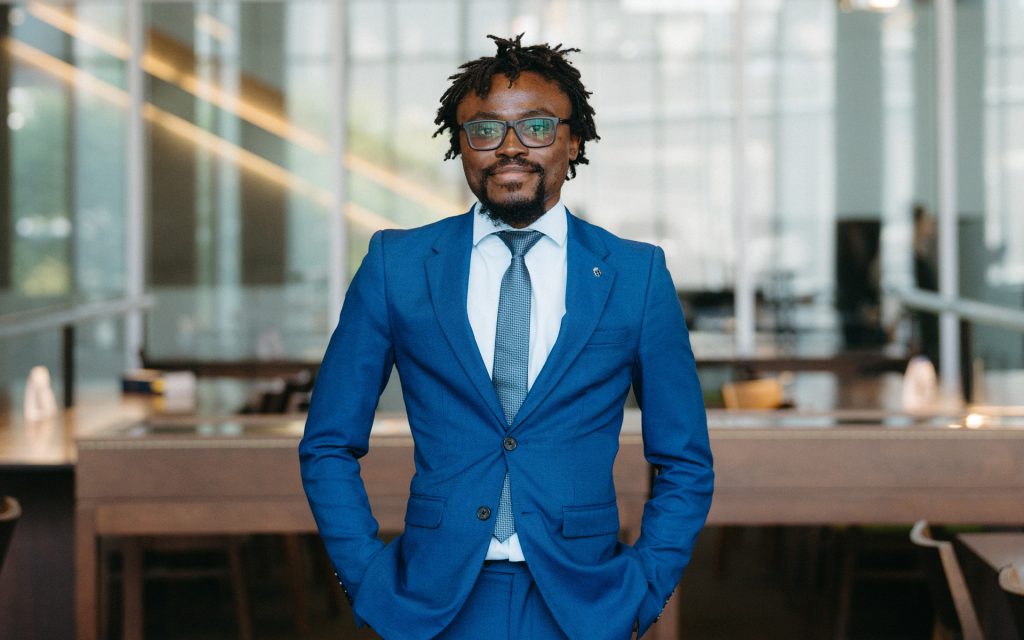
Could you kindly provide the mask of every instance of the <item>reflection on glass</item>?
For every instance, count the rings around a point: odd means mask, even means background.
[[[147,6],[146,101],[150,177],[149,194],[152,282],[159,301],[149,320],[149,354],[154,357],[223,358],[313,358],[323,347],[328,325],[324,292],[327,283],[329,211],[332,205],[330,147],[330,77],[329,2],[230,3],[154,3]]]
[[[584,49],[575,59],[593,96],[601,140],[564,194],[571,211],[623,235],[664,246],[703,357],[730,350],[735,323],[732,300],[738,252],[744,251],[758,292],[758,352],[825,353],[856,345],[842,336],[914,345],[905,316],[884,291],[914,285],[912,207],[936,212],[934,16],[930,4],[903,2],[894,12],[843,12],[823,0],[748,0],[745,19],[744,102],[734,92],[737,2],[418,0],[350,0],[345,3],[345,68],[332,70],[332,0],[144,2],[146,45],[141,61],[146,83],[148,280],[159,304],[148,316],[147,349],[152,358],[319,358],[332,322],[326,309],[334,167],[330,148],[333,76],[345,78],[348,274],[358,266],[371,233],[379,228],[415,226],[466,210],[470,201],[459,161],[442,162],[448,141],[432,137],[438,98],[460,62],[494,51],[483,35],[526,32],[526,41],[562,42]],[[92,0],[85,2],[0,4],[4,36],[0,140],[0,249],[0,313],[123,294],[126,279],[124,189],[127,44],[124,2]],[[960,289],[963,295],[1018,310],[1024,303],[1024,8],[1017,0],[957,4]],[[988,371],[1024,366],[1024,339],[1017,333],[975,325],[968,341]],[[740,108],[748,113],[745,186],[751,239],[747,247],[734,246],[733,137]],[[874,246],[852,292],[845,289],[846,248],[862,234]],[[4,370],[19,371],[28,363],[3,356]]]
[[[962,210],[961,259],[961,289],[964,296],[1019,310],[1024,308],[1024,201],[1024,4],[1013,0],[992,0],[972,7],[958,5],[957,19],[969,23],[975,32],[984,35],[984,47],[971,48],[970,53],[985,60],[972,67],[977,71],[977,97],[973,102],[984,115],[979,121],[983,128],[974,144],[984,148],[984,162],[972,144],[960,151],[961,158],[969,161],[975,183],[970,193],[983,202],[983,207]],[[988,369],[1008,370],[1024,368],[1024,335],[994,328],[974,326],[972,354]],[[977,14],[984,11],[983,21]]]
[[[218,438],[225,439],[282,437],[295,439],[302,436],[304,421],[283,421],[279,418],[256,417],[245,420],[204,421],[186,420],[162,422],[158,421],[148,421],[106,431],[97,435],[100,439],[115,438],[144,439],[149,438],[198,438],[203,439]]]
[[[8,194],[0,204],[0,313],[45,307],[67,301],[118,296],[124,290],[124,213],[122,193],[125,59],[96,44],[96,32],[123,33],[125,13],[118,3],[96,2],[76,9],[32,3],[26,6],[0,5],[0,19],[6,24],[3,54],[11,71],[1,76],[6,97],[0,110],[5,127],[0,127],[0,193]]]
[[[493,46],[483,35],[526,32],[526,41],[563,42],[584,50],[574,59],[593,95],[601,141],[593,146],[592,160],[562,192],[571,211],[622,235],[663,245],[697,330],[731,334],[736,252],[733,241],[732,134],[738,106],[732,91],[734,4],[704,3],[574,2],[516,6],[495,2],[352,1],[348,4],[349,48],[349,137],[352,153],[369,158],[447,200],[428,203],[349,171],[352,204],[399,226],[412,226],[466,210],[470,200],[458,162],[442,163],[447,141],[432,139],[434,110],[451,74],[466,58],[493,54]],[[834,7],[825,3],[794,0],[752,4],[749,23],[748,96],[752,138],[748,146],[754,244],[750,252],[760,286],[772,300],[808,302],[814,313],[791,314],[795,328],[830,326],[834,193]],[[350,225],[350,256],[362,257],[371,229]]]

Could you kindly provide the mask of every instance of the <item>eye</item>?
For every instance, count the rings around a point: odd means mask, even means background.
[[[475,137],[486,138],[492,138],[500,135],[504,126],[503,124],[495,121],[482,121],[469,124],[470,134]]]
[[[552,129],[552,124],[550,120],[541,118],[525,120],[521,126],[521,130],[529,136],[542,139],[547,137]]]

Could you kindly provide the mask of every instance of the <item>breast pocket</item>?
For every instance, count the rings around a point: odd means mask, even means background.
[[[607,346],[620,345],[628,341],[630,331],[627,327],[617,329],[599,329],[594,331],[588,341],[586,346]]]

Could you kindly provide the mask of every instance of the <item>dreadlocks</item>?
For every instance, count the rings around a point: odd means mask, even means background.
[[[553,47],[547,44],[534,45],[523,47],[521,41],[524,34],[520,34],[513,39],[505,39],[492,35],[487,35],[498,45],[495,57],[484,57],[465,63],[458,68],[463,71],[447,78],[453,82],[440,98],[441,104],[434,122],[440,126],[433,135],[437,136],[449,130],[450,146],[445,155],[445,160],[456,158],[460,152],[459,125],[456,114],[459,103],[472,91],[483,98],[488,96],[494,75],[507,75],[510,87],[522,72],[534,72],[557,84],[570,100],[572,111],[569,121],[570,131],[580,139],[577,157],[569,161],[568,179],[575,177],[577,164],[590,164],[585,154],[585,141],[600,139],[594,121],[595,111],[588,101],[590,94],[581,82],[581,74],[568,59],[568,54],[580,50],[575,48],[562,48],[561,43]]]

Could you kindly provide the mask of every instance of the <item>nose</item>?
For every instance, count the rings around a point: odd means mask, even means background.
[[[522,143],[514,127],[508,127],[504,138],[501,144],[495,151],[496,155],[500,156],[513,157],[524,155],[528,153],[528,149]]]

